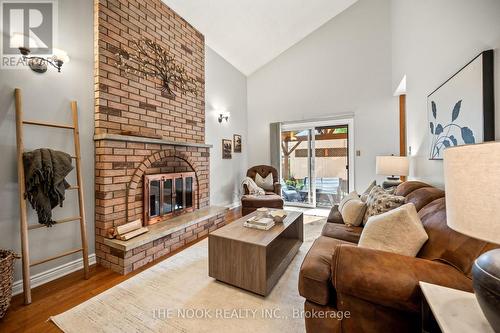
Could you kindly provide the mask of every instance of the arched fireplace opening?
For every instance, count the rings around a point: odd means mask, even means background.
[[[129,215],[128,220],[141,218],[144,226],[162,222],[185,213],[194,211],[200,208],[199,189],[199,172],[195,161],[190,157],[177,152],[168,151],[152,155],[137,169],[130,184],[127,196],[129,200],[127,204]]]

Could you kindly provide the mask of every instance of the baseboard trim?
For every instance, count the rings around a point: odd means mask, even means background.
[[[53,268],[43,272],[31,276],[31,287],[33,288],[44,284],[74,272],[83,268],[83,259],[78,259]],[[23,279],[14,282],[12,287],[13,295],[21,294],[23,291]],[[95,254],[91,254],[88,258],[89,258],[89,264],[92,265],[96,263],[96,258]]]
[[[237,208],[239,208],[241,206],[241,202],[237,201],[238,202],[235,202],[228,204],[223,207],[225,207],[231,210]]]

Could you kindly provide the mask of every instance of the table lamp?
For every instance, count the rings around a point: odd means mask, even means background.
[[[388,176],[385,182],[383,182],[382,187],[386,189],[392,187],[397,186],[401,183],[400,176],[407,176],[409,172],[409,158],[402,156],[376,156],[376,174]]]
[[[496,244],[500,244],[500,142],[492,142],[474,145],[467,145],[444,149],[444,169],[447,223],[450,228],[468,236]],[[474,291],[479,304],[485,316],[495,331],[500,333],[500,249],[494,249],[483,254],[475,260],[472,270]]]

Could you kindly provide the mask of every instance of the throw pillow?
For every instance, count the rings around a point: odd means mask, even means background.
[[[394,195],[397,187],[395,186],[392,187],[384,189],[386,192],[387,193],[393,195]]]
[[[376,181],[374,179],[369,185],[367,189],[361,194],[361,200],[365,202],[367,201],[368,196],[370,192],[376,185]]]
[[[365,225],[369,217],[383,213],[387,212],[404,204],[405,202],[405,197],[401,196],[392,195],[388,193],[382,188],[379,186],[374,186],[370,192],[366,201],[367,207],[363,221]]]
[[[355,199],[359,199],[359,196],[357,192],[356,191],[352,191],[341,200],[338,206],[339,211],[341,212],[343,208],[344,205],[349,201]]]
[[[255,179],[255,183],[261,188],[262,188],[267,191],[272,191],[274,190],[274,186],[272,173],[270,173],[264,178],[258,173],[257,172]]]
[[[340,212],[343,220],[346,225],[358,226],[362,223],[365,212],[367,207],[366,203],[362,201],[358,198],[354,198],[346,202],[343,206]]]
[[[370,217],[361,234],[358,246],[378,250],[395,253],[408,256],[415,257],[428,239],[428,236],[419,217],[414,205],[409,203],[387,212],[374,216]]]

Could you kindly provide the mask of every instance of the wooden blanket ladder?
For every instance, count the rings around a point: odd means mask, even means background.
[[[38,265],[76,253],[81,252],[83,256],[84,274],[86,280],[89,276],[89,269],[88,252],[87,235],[85,218],[81,161],[78,120],[78,112],[76,100],[71,102],[71,106],[73,125],[60,124],[40,121],[24,120],[23,118],[22,97],[20,89],[15,89],[16,126],[17,142],[17,157],[20,210],[20,223],[22,255],[23,282],[24,300],[25,304],[31,304],[31,284],[30,267]],[[23,125],[43,126],[55,128],[68,129],[73,131],[74,146],[75,154],[72,158],[75,162],[76,166],[77,185],[69,187],[69,190],[78,190],[79,216],[70,217],[56,221],[56,225],[68,222],[80,221],[81,243],[81,247],[47,258],[31,262],[29,254],[29,246],[28,233],[32,230],[43,228],[43,224],[28,225],[27,216],[27,205],[25,197],[25,177],[23,163],[23,155],[24,151],[23,138]]]

